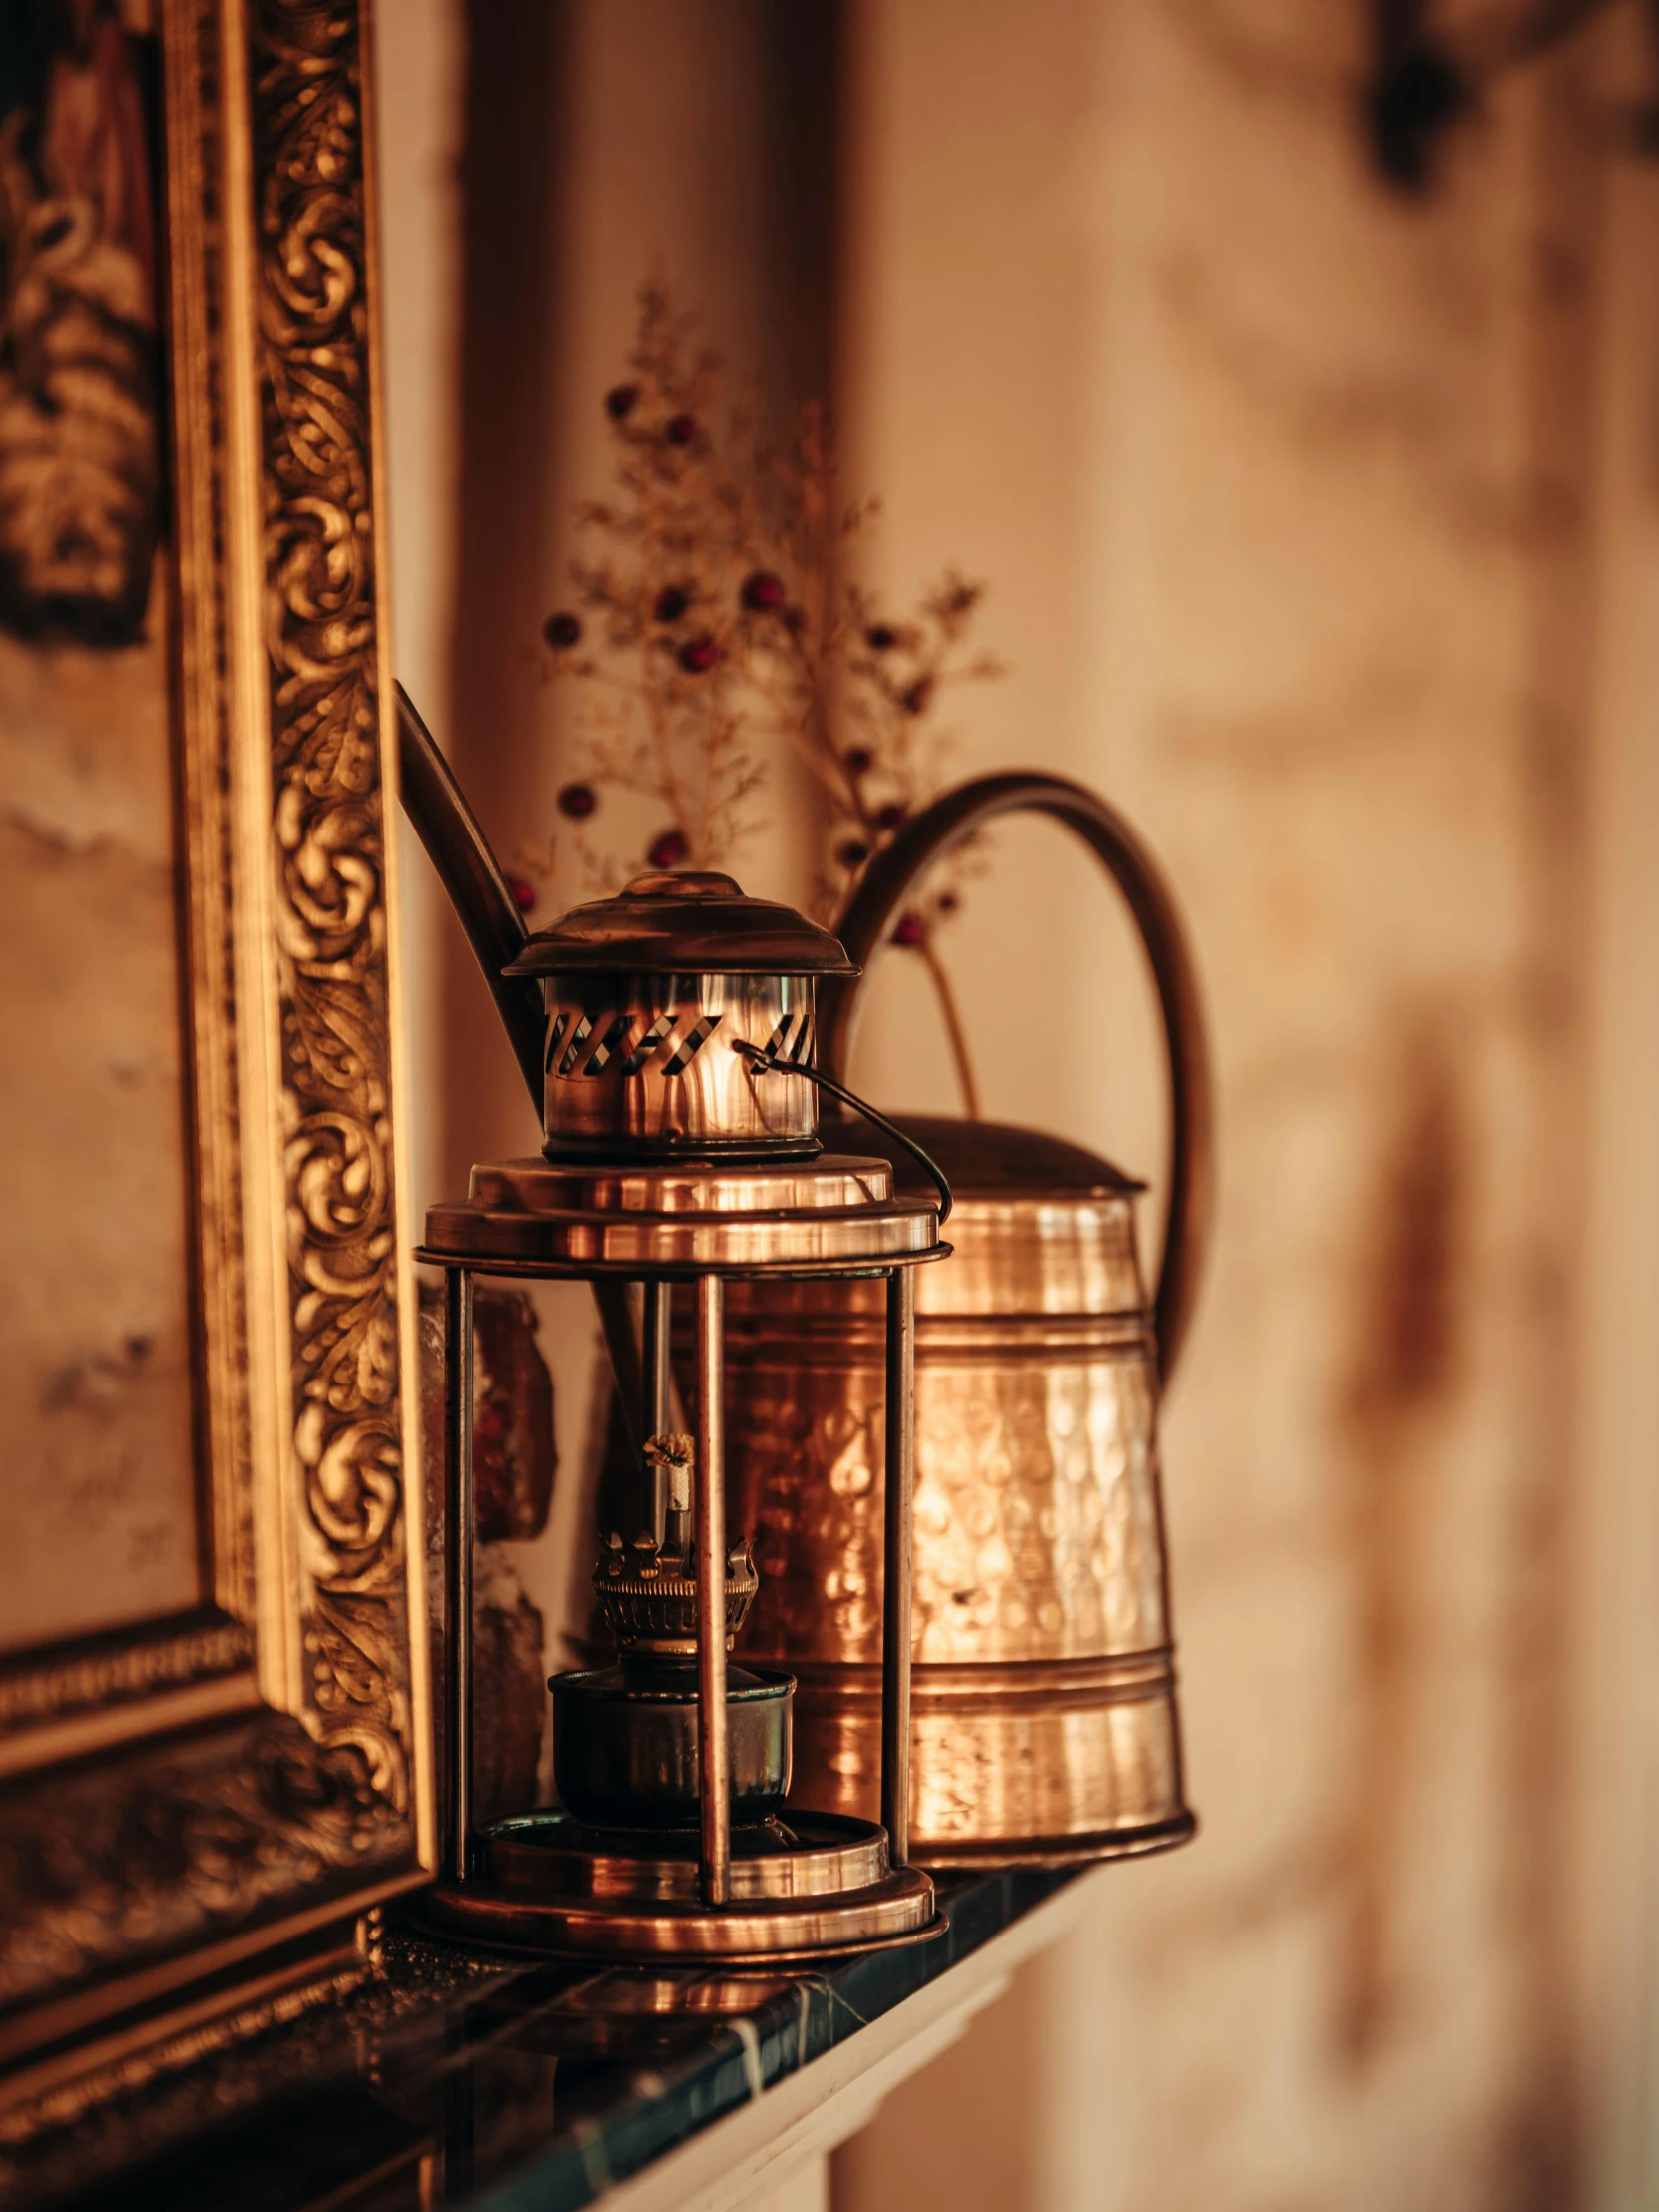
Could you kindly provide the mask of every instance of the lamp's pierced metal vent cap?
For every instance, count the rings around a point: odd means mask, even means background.
[[[859,972],[836,938],[788,905],[746,896],[732,876],[712,871],[656,871],[635,877],[619,895],[577,906],[546,929],[533,934],[504,972],[508,977],[590,973],[659,974],[717,973],[792,976],[851,976]]]

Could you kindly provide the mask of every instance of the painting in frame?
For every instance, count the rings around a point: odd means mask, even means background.
[[[398,1224],[398,1073],[382,465],[378,446],[367,0],[12,0],[0,39],[0,2142],[70,2114],[107,2084],[300,2008],[361,1973],[366,1915],[429,1872],[431,1845],[417,1440],[408,1245]]]

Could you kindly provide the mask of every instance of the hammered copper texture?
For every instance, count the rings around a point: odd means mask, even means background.
[[[949,1225],[957,1256],[924,1273],[918,1286],[912,1813],[918,1854],[1112,1838],[1184,1821],[1166,1593],[1156,1439],[1156,1364],[1136,1267],[1131,1196],[1097,1191],[1086,1196],[959,1203]],[[877,1804],[884,1421],[880,1284],[731,1285],[727,1328],[730,1525],[753,1533],[761,1586],[741,1650],[799,1673],[794,1803],[870,1815]]]

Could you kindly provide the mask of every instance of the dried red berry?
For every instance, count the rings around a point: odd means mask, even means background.
[[[683,832],[677,829],[670,829],[659,833],[647,850],[647,860],[654,869],[671,870],[682,865],[689,849],[687,840]]]
[[[571,820],[580,821],[592,816],[597,806],[597,795],[587,783],[576,782],[565,785],[558,793],[556,802],[559,812]]]
[[[509,878],[509,888],[516,905],[525,913],[532,910],[536,902],[537,893],[535,885],[526,878],[518,876]]]
[[[708,672],[720,658],[719,647],[711,634],[703,631],[681,646],[676,656],[680,666],[689,673],[700,674]]]
[[[901,947],[916,948],[923,942],[925,933],[921,916],[912,910],[901,915],[893,931],[893,942]]]
[[[770,570],[758,569],[748,574],[741,588],[741,600],[745,608],[757,612],[770,612],[778,609],[784,604],[785,590],[782,578]]]
[[[836,858],[842,866],[848,869],[854,869],[862,865],[868,856],[868,847],[863,841],[854,838],[843,841],[836,849]]]
[[[604,402],[605,411],[613,421],[622,421],[632,412],[638,400],[638,388],[633,385],[620,385],[607,392]]]
[[[898,634],[891,626],[884,624],[875,624],[866,629],[866,642],[870,648],[878,652],[888,651],[899,643]]]
[[[918,715],[924,712],[932,696],[933,683],[931,678],[923,677],[916,680],[900,694],[900,703],[906,712],[912,715]]]
[[[895,801],[883,805],[877,812],[875,819],[879,828],[884,830],[894,830],[901,827],[907,818],[909,810],[904,803]]]
[[[665,426],[665,437],[670,444],[683,447],[690,444],[697,436],[698,426],[696,418],[688,412],[682,412],[671,417]]]
[[[569,650],[580,641],[582,634],[582,623],[577,615],[569,611],[559,611],[549,616],[543,624],[543,637],[548,646],[555,650]]]
[[[873,764],[873,755],[867,748],[855,747],[847,750],[843,757],[845,766],[849,773],[856,778],[866,775]]]
[[[654,604],[654,619],[661,624],[672,624],[678,622],[685,613],[689,605],[689,595],[682,587],[666,586],[660,591]]]

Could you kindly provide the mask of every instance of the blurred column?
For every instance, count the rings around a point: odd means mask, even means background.
[[[882,505],[858,565],[900,611],[952,563],[990,587],[974,635],[1009,666],[1006,679],[953,692],[939,715],[951,738],[946,778],[1032,765],[1103,782],[1121,796],[1133,746],[1114,699],[1089,688],[1104,607],[1093,562],[1098,516],[1134,492],[1102,483],[1100,445],[1110,393],[1131,374],[1123,323],[1104,342],[1099,330],[1111,270],[1108,119],[1116,100],[1110,69],[1115,11],[1072,0],[1039,0],[1014,12],[992,0],[863,0],[850,15],[839,377],[849,485]],[[1100,1144],[1139,1174],[1161,1173],[1161,1097],[1152,1007],[1120,909],[1087,857],[1054,828],[1014,823],[994,832],[994,863],[940,943],[963,1000],[985,1110]],[[938,1015],[919,960],[888,954],[863,1003],[855,1079],[889,1107],[960,1111]],[[1061,1000],[1066,1008],[1064,1050],[1033,1049]]]
[[[735,394],[760,375],[786,410],[827,393],[838,9],[829,0],[776,9],[759,0],[471,0],[463,178],[465,239],[453,675],[439,733],[503,861],[551,830],[565,700],[543,681],[542,619],[567,596],[574,504],[610,488],[602,399],[622,371],[643,281],[660,278],[728,365]],[[447,1166],[452,1183],[472,1159],[527,1149],[536,1134],[529,1104],[463,951],[456,947],[445,1006],[452,1069]],[[800,837],[786,772],[769,834],[744,872],[755,889],[785,890],[797,875]]]
[[[1588,1295],[1583,1309],[1581,1430],[1587,1510],[1575,1581],[1583,1639],[1574,1685],[1580,1739],[1570,1787],[1577,1814],[1577,2075],[1588,2169],[1583,2201],[1598,2212],[1632,2212],[1659,2202],[1659,871],[1653,856],[1659,814],[1659,451],[1653,400],[1659,389],[1659,301],[1653,275],[1659,247],[1659,168],[1632,156],[1615,163],[1610,180],[1597,407],[1597,714],[1593,725],[1589,817],[1591,1002],[1586,1054],[1592,1106],[1587,1134]],[[1655,97],[1655,54],[1633,14],[1608,23],[1595,89],[1601,114],[1613,117]]]
[[[382,393],[390,535],[390,620],[395,671],[427,714],[435,714],[448,691],[457,455],[455,405],[459,336],[459,158],[463,120],[464,32],[460,0],[399,0],[376,11],[375,76],[381,266]],[[437,1198],[443,1133],[441,989],[446,921],[443,898],[418,843],[399,814],[396,825],[401,865],[404,1009],[410,1048],[406,1125],[411,1132],[412,1158],[402,1166],[408,1222],[418,1227],[427,1205]]]

